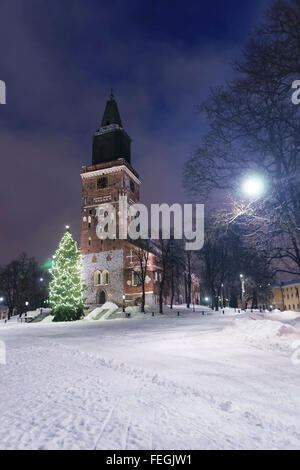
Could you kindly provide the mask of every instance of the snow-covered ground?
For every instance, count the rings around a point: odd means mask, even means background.
[[[269,314],[250,313],[237,315],[231,310],[211,313],[206,307],[197,307],[194,313],[183,307],[177,307],[173,312],[168,309],[166,315],[156,314],[154,318],[149,313],[132,318],[103,321],[85,320],[72,323],[16,323],[0,324],[0,346],[6,346],[6,365],[0,365],[0,449],[300,449],[300,354],[295,356],[297,343],[300,349],[300,325],[297,315]]]

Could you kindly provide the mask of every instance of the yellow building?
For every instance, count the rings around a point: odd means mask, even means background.
[[[272,286],[273,298],[273,307],[281,310],[285,310],[300,311],[300,281],[285,282],[287,283],[276,284]]]

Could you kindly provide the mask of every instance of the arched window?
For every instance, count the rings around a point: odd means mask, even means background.
[[[101,284],[104,285],[108,285],[109,283],[109,272],[106,270],[105,269],[102,273],[101,278]]]
[[[97,270],[96,272],[95,270],[94,277],[94,284],[95,286],[100,285],[101,285],[101,271]]]

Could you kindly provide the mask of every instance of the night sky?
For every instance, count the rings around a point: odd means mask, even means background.
[[[142,183],[141,202],[179,202],[188,201],[181,184],[182,166],[192,153],[206,128],[204,118],[197,113],[196,106],[206,97],[210,87],[223,82],[231,76],[230,60],[240,54],[244,41],[269,2],[265,0],[157,1],[136,0],[132,1],[72,0],[0,0],[0,79],[7,83],[7,105],[0,105],[0,144],[1,166],[0,204],[1,212],[0,249],[0,265],[10,261],[23,251],[38,258],[40,263],[53,254],[66,224],[70,224],[75,237],[79,239],[81,192],[80,166],[91,163],[91,145],[93,132],[99,127],[105,104],[113,87],[124,127],[132,139],[132,166],[139,172]]]

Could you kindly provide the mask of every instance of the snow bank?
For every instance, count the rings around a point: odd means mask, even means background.
[[[88,320],[104,320],[108,319],[111,314],[113,313],[119,308],[115,303],[111,302],[107,302],[101,306],[96,308],[85,317]]]
[[[36,310],[32,311],[27,311],[26,313],[22,313],[22,318],[24,317],[31,318],[35,318],[42,313],[50,313],[51,311],[51,309],[49,308],[37,308]]]
[[[291,311],[286,311],[274,310],[271,312],[266,314],[267,318],[281,321],[290,320],[294,320],[298,318],[300,319],[300,314],[299,312]]]
[[[125,308],[125,310],[126,312],[131,314],[140,313],[141,311],[141,307],[139,306],[129,306]],[[146,307],[145,305],[145,309],[146,311]]]
[[[299,339],[300,335],[300,330],[294,326],[286,325],[279,321],[266,319],[251,319],[241,318],[234,320],[233,326],[228,327],[224,331],[225,334],[230,334],[231,337],[237,340],[245,341],[253,343],[258,343],[262,346],[267,345],[276,346],[292,347],[292,344],[296,337]]]
[[[50,315],[46,317],[42,320],[41,321],[40,323],[51,323],[53,320],[54,316]]]

